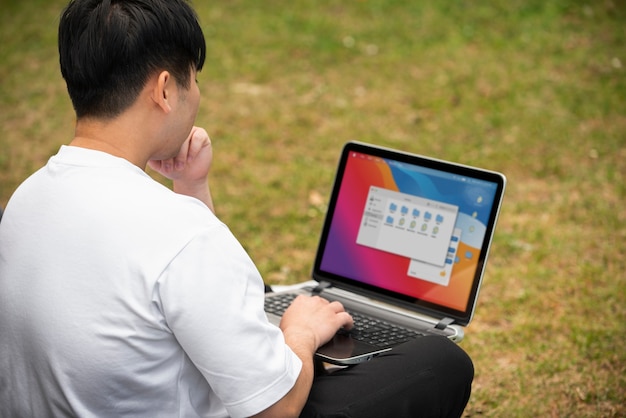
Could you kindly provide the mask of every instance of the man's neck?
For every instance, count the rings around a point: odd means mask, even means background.
[[[109,121],[104,121],[89,119],[78,120],[76,127],[75,136],[69,145],[101,151],[127,160],[133,164],[144,170],[146,166],[148,158],[137,146],[141,143],[136,141],[134,136],[137,133],[132,129],[126,129],[123,121],[117,119]]]

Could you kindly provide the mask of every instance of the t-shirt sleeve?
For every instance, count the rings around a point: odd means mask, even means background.
[[[169,328],[185,352],[220,398],[231,416],[249,416],[262,411],[281,399],[294,385],[302,365],[300,360],[285,343],[283,335],[279,328],[269,323],[263,310],[264,292],[263,282],[255,266],[239,243],[225,226],[219,224],[200,233],[184,247],[171,262],[158,281],[158,292],[162,312]]]

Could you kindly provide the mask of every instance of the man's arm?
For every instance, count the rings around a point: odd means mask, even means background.
[[[280,326],[286,343],[302,362],[302,368],[294,386],[285,396],[273,405],[255,416],[260,417],[297,417],[304,406],[310,391],[314,375],[313,356],[318,347],[330,340],[340,327],[351,328],[353,323],[350,315],[344,311],[343,306],[338,302],[330,302],[317,296],[313,297],[299,296],[283,315]],[[173,181],[175,192],[198,198],[214,211],[213,204],[207,179],[213,156],[210,138],[204,129],[194,127],[177,156],[173,159],[149,162],[150,167]]]
[[[285,342],[302,361],[302,368],[299,376],[293,388],[280,400],[270,407],[255,416],[259,418],[272,417],[297,417],[303,409],[311,389],[314,375],[313,357],[317,348],[331,339],[340,327],[351,328],[354,322],[351,317],[339,302],[330,302],[317,296],[313,297],[299,296],[292,304],[283,315],[280,326],[285,338]]]
[[[188,138],[183,144],[177,156],[172,159],[166,160],[152,160],[148,163],[151,168],[173,181],[173,188],[176,193],[182,194],[197,198],[203,202],[214,212],[215,212],[208,181],[208,175],[212,162],[213,154],[211,141],[207,133],[204,129],[194,126],[191,131]]]

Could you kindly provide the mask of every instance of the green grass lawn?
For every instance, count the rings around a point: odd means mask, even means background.
[[[239,238],[268,282],[284,284],[307,280],[339,152],[344,141],[355,139],[500,171],[507,175],[509,182],[477,310],[462,345],[475,361],[476,377],[466,416],[531,417],[626,417],[626,185],[626,7],[622,1],[581,2],[576,0],[459,2],[294,0],[290,2],[239,0],[196,3],[209,47],[206,66],[199,78],[203,99],[197,123],[207,129],[214,142],[215,160],[211,178],[217,212]],[[64,0],[0,0],[0,204],[5,205],[16,186],[72,138],[74,117],[58,67],[55,30]]]

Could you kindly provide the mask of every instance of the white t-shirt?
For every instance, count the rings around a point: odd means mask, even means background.
[[[268,323],[263,310],[264,287],[259,273],[237,240],[203,203],[193,198],[179,195],[156,182],[128,161],[97,151],[66,146],[17,190],[8,204],[0,226],[0,416],[98,416],[193,417],[247,416],[260,412],[279,400],[293,387],[302,366],[300,361],[285,343],[280,329]]]

